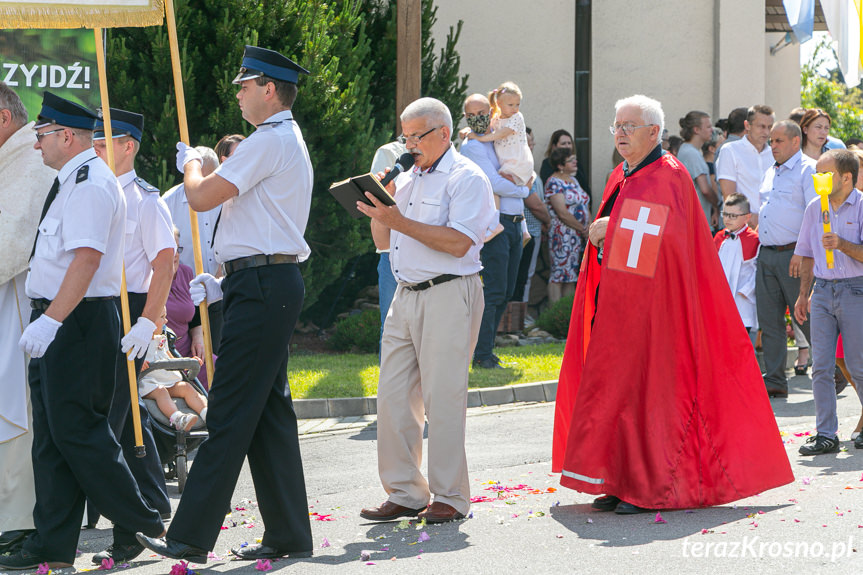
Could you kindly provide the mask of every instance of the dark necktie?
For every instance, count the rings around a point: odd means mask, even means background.
[[[730,237],[732,239],[736,239],[736,237],[737,237],[735,233],[730,231],[726,229],[725,231],[724,229],[725,236],[726,238]]]
[[[40,225],[45,217],[50,207],[57,195],[60,186],[59,179],[55,178],[52,186],[45,200],[39,220]],[[37,227],[36,239],[34,237],[34,242],[29,259],[32,260],[34,255],[39,232]]]
[[[216,220],[212,234],[211,241],[211,249],[213,248],[215,240],[216,232],[218,228],[222,212],[220,208],[220,210]]]

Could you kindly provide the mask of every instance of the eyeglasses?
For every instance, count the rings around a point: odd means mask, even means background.
[[[424,133],[418,136],[406,136],[403,134],[398,137],[397,141],[402,144],[409,144],[415,145],[419,143],[422,138],[434,131],[440,128],[441,126],[430,129]]]
[[[630,123],[626,123],[624,124],[617,124],[609,126],[609,130],[612,135],[616,135],[617,131],[621,131],[624,136],[628,136],[633,134],[635,130],[640,128],[652,126],[655,124],[651,124],[639,125],[637,126]]]
[[[184,247],[182,246],[177,246],[176,251],[177,254],[182,254],[184,249]]]
[[[40,133],[35,131],[35,135],[37,139],[37,141],[41,143],[42,139],[46,136],[52,134],[63,131],[66,129],[64,128],[60,128],[52,130],[45,132]]]
[[[731,219],[736,219],[743,216],[747,215],[752,212],[747,212],[739,214],[730,213],[726,212],[721,212],[721,216],[724,218]]]

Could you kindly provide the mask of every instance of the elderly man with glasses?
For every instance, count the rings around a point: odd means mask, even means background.
[[[750,344],[731,295],[691,179],[680,161],[660,149],[664,118],[660,103],[642,95],[618,101],[611,131],[624,162],[611,172],[596,219],[588,230],[590,240],[579,279],[557,394],[552,470],[562,473],[561,484],[581,492],[601,496],[592,502],[595,509],[629,515],[656,509],[706,507],[744,498],[794,480]]]
[[[401,174],[387,187],[397,204],[388,208],[367,193],[373,207],[359,202],[357,208],[370,218],[374,240],[379,249],[390,248],[390,263],[398,284],[384,327],[377,405],[378,417],[378,459],[380,479],[389,497],[381,506],[361,510],[360,517],[377,522],[418,515],[429,523],[441,523],[465,517],[470,505],[469,481],[464,443],[469,365],[476,342],[484,307],[479,252],[488,229],[494,224],[495,212],[490,183],[478,166],[454,150],[451,143],[452,121],[448,108],[438,100],[423,97],[407,106],[400,117],[408,151],[415,157],[415,168]],[[424,413],[428,422],[428,481],[421,472]]]

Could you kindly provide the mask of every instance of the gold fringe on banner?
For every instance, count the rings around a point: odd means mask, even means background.
[[[162,24],[164,13],[164,0],[87,0],[55,2],[49,0],[41,2],[23,2],[12,0],[0,0],[0,28],[9,29],[42,28],[54,29],[59,28],[97,28],[154,26]]]

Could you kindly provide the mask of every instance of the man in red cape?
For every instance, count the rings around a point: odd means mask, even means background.
[[[689,173],[674,156],[662,153],[660,142],[664,119],[660,103],[642,95],[618,101],[613,129],[617,149],[625,160],[609,177],[581,268],[557,393],[552,466],[564,486],[586,493],[607,495],[594,500],[593,508],[625,514],[655,509],[706,507],[741,499],[794,481],[750,341],[736,309]]]

